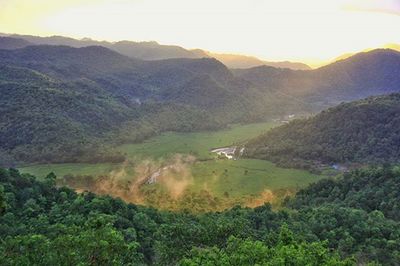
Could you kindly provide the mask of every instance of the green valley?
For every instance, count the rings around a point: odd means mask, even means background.
[[[229,129],[191,133],[167,132],[137,144],[126,144],[115,148],[126,156],[127,160],[122,163],[105,163],[89,164],[85,163],[43,164],[25,166],[20,168],[20,172],[33,174],[40,178],[44,178],[49,172],[54,172],[63,183],[81,190],[86,189],[101,193],[106,191],[101,190],[97,182],[106,183],[109,188],[107,192],[132,202],[167,208],[184,208],[187,194],[194,193],[197,198],[202,201],[205,193],[219,201],[218,206],[204,208],[208,201],[200,202],[195,205],[201,205],[200,210],[221,209],[238,204],[253,206],[262,204],[266,201],[277,203],[285,196],[292,193],[323,177],[300,170],[280,168],[267,161],[254,159],[241,159],[229,160],[210,151],[214,148],[243,144],[247,139],[260,135],[276,125],[276,121],[245,125],[232,125]],[[165,202],[171,200],[171,196],[178,206],[173,206]],[[156,175],[154,182],[147,181],[152,175]],[[134,191],[137,195],[125,194],[126,191]],[[158,196],[157,202],[154,201],[154,195]]]
[[[323,27],[310,15],[321,8],[304,8],[311,24],[304,28],[293,12],[298,8],[290,2],[287,7],[294,20],[289,23],[286,17],[276,19],[279,23],[259,24],[264,16],[253,14],[258,27],[245,29],[250,34],[263,27],[258,36],[266,40],[261,49],[268,50],[283,40],[270,38],[269,26],[286,35],[280,24],[296,29],[295,42],[290,42],[290,50],[304,55],[277,53],[277,59],[286,55],[290,61],[271,62],[271,58],[259,59],[250,55],[192,49],[161,42],[148,41],[75,39],[61,36],[37,36],[0,33],[0,265],[60,265],[101,266],[105,265],[266,266],[301,266],[400,265],[400,49],[384,49],[371,47],[357,54],[349,45],[352,38],[338,39],[342,50],[352,54],[338,57],[327,65],[312,69],[301,61],[319,50],[339,56],[327,46],[312,40],[318,46],[300,46],[304,32]],[[201,25],[208,21],[211,28],[189,27],[190,16],[185,16],[184,30],[174,26],[177,35],[187,38],[189,30],[199,36],[205,32],[210,43],[215,40],[211,30],[216,23],[208,19],[209,5],[201,3],[195,10]],[[161,16],[167,6],[157,5],[155,16],[163,18],[162,24],[149,15],[150,21],[123,26],[131,29],[128,34],[115,27],[115,38],[137,32],[136,24],[146,31],[154,26],[171,36],[166,27],[169,18]],[[111,1],[89,1],[88,10],[112,26],[109,11],[118,11]],[[226,33],[239,31],[245,21],[237,19],[239,12],[234,11],[235,22],[228,27]],[[110,2],[105,14],[92,9],[93,2]],[[169,14],[179,18],[179,13],[185,13],[189,0]],[[253,45],[245,35],[236,35],[244,45],[249,48]],[[17,19],[36,17],[21,9]],[[14,8],[6,3],[0,14],[7,13]],[[63,11],[54,5],[47,7],[33,8]],[[375,34],[370,34],[372,43],[382,40]],[[153,1],[112,1],[121,4]],[[354,12],[340,3],[340,11]],[[87,16],[96,28],[106,29]],[[224,5],[223,12],[232,12],[230,5]],[[147,17],[152,11],[137,9]],[[218,21],[228,22],[225,16],[218,16]],[[400,36],[389,27],[390,36]],[[51,22],[43,17],[40,25]],[[348,26],[335,22],[342,30]],[[322,30],[331,35],[331,27]]]

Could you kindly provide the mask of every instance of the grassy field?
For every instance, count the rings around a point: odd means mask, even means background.
[[[19,169],[22,173],[29,173],[39,178],[43,178],[50,172],[54,172],[58,177],[62,177],[69,174],[80,175],[91,175],[96,176],[106,174],[110,172],[119,168],[120,164],[116,164],[104,163],[98,164],[76,163],[66,163],[64,164],[48,164],[34,165],[23,167]]]
[[[320,179],[322,177],[302,170],[279,168],[270,162],[261,160],[245,159],[241,159],[236,161],[232,160],[215,160],[197,163],[193,166],[192,171],[195,181],[194,186],[195,190],[202,189],[206,183],[208,188],[218,196],[222,196],[226,191],[232,197],[240,197],[248,195],[255,195],[260,193],[266,188],[272,191],[283,189],[296,190]]]
[[[235,125],[228,129],[210,132],[184,133],[167,132],[157,137],[151,138],[140,144],[131,144],[123,145],[118,149],[132,159],[138,157],[147,158],[145,157],[155,158],[166,157],[170,155],[178,153],[185,154],[192,154],[201,160],[215,157],[215,155],[210,153],[210,149],[227,146],[242,142],[246,140],[257,136],[267,131],[272,127],[277,125],[276,123],[268,122],[246,125]]]
[[[267,131],[277,123],[267,122],[265,123],[258,123],[246,125],[234,125],[227,129],[218,131],[201,132],[193,133],[184,133],[170,132],[164,133],[159,136],[148,139],[142,143],[132,144],[126,144],[116,148],[126,154],[129,159],[140,161],[144,159],[154,159],[159,160],[175,154],[190,154],[195,155],[199,160],[210,159],[217,157],[209,151],[214,148],[228,146],[236,143],[240,143],[250,138],[254,137]],[[80,175],[103,175],[120,168],[120,164],[98,163],[100,164],[65,163],[67,164],[53,164],[31,165],[19,168],[22,173],[30,173],[39,177],[43,177],[52,171],[59,177],[69,174]]]
[[[324,177],[301,170],[280,168],[267,161],[251,159],[240,159],[236,160],[218,159],[215,154],[210,152],[211,149],[242,143],[248,139],[263,133],[277,124],[271,123],[259,123],[248,125],[235,125],[228,129],[214,132],[180,133],[168,132],[139,144],[127,144],[116,148],[127,155],[128,161],[123,164],[61,164],[33,165],[20,168],[22,173],[30,173],[42,178],[52,171],[59,177],[70,175],[108,176],[122,178],[138,185],[138,178],[147,177],[159,169],[172,166],[158,181],[157,184],[144,185],[142,189],[147,192],[146,197],[152,197],[150,204],[141,198],[139,202],[157,207],[165,207],[164,203],[169,202],[168,208],[176,208],[180,203],[174,199],[172,194],[163,200],[159,200],[157,195],[166,191],[172,191],[184,185],[184,189],[196,193],[207,191],[214,197],[222,199],[224,207],[228,207],[238,199],[254,199],[258,198],[267,191],[275,195],[279,191],[288,191],[292,192]],[[219,209],[216,207],[207,209],[209,202],[203,202],[201,208],[206,210]],[[181,159],[189,156],[196,159],[189,162]],[[186,156],[176,158],[176,154],[186,154]],[[121,195],[121,191],[114,192],[115,195]],[[138,196],[132,202],[138,202]],[[112,188],[116,184],[109,184]],[[183,201],[187,202],[186,197]],[[137,194],[139,190],[135,190]]]

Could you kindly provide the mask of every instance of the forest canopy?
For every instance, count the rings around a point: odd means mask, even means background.
[[[50,173],[43,182],[28,174],[21,174],[15,169],[0,169],[0,253],[6,265],[32,264],[45,265],[53,264],[66,265],[81,263],[85,265],[101,265],[108,264],[119,265],[156,264],[169,265],[173,264],[190,265],[251,265],[255,264],[328,265],[353,265],[376,261],[388,265],[396,265],[400,258],[400,226],[397,206],[385,207],[391,196],[399,185],[399,172],[397,168],[372,168],[359,172],[349,173],[343,181],[332,182],[322,181],[314,186],[345,193],[343,189],[337,189],[338,184],[345,183],[347,187],[358,186],[358,193],[369,193],[368,186],[364,192],[358,182],[374,185],[372,177],[385,181],[384,194],[379,192],[370,206],[366,203],[359,206],[347,199],[340,203],[333,200],[311,200],[323,194],[312,187],[299,193],[297,197],[287,201],[289,208],[275,211],[268,204],[253,209],[237,207],[221,212],[194,215],[186,212],[170,212],[129,204],[109,196],[98,196],[89,192],[79,194],[68,188],[55,186],[55,175]]]
[[[400,141],[400,94],[390,94],[392,95],[370,97],[362,100],[342,104],[324,111],[313,117],[295,120],[285,125],[275,128],[263,135],[251,140],[247,144],[246,156],[255,158],[271,160],[283,165],[294,166],[304,166],[313,162],[332,163],[345,163],[349,162],[366,163],[373,163],[398,162],[400,158],[400,150],[398,149]]]

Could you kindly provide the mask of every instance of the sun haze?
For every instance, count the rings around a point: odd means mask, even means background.
[[[317,66],[344,53],[355,52],[368,48],[380,47],[388,43],[400,43],[400,0],[332,0],[328,1],[314,0],[204,0],[200,1],[188,0],[12,0],[0,0],[0,32],[39,35],[64,35],[78,38],[89,37],[96,39],[115,41],[120,40],[148,41],[153,40],[163,44],[174,44],[189,48],[199,48],[222,53],[236,53],[256,56],[266,60],[280,61],[285,60],[300,61]]]

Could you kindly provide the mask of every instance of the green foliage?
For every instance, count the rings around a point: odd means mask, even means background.
[[[267,97],[254,89],[248,88],[246,94],[242,94],[242,89],[249,86],[236,80],[226,67],[214,59],[181,59],[146,62],[129,58],[101,47],[87,47],[78,49],[64,46],[29,46],[23,49],[11,50],[0,50],[0,110],[1,114],[0,125],[2,132],[0,139],[0,165],[7,165],[22,162],[120,162],[124,160],[124,156],[111,148],[122,143],[137,142],[166,131],[178,131],[182,132],[219,129],[231,123],[265,120],[265,115],[273,110],[263,108]]]
[[[238,145],[244,142],[247,138],[254,137],[270,129],[275,124],[270,122],[245,125],[233,125],[228,129],[215,131],[193,132],[168,132],[136,144],[125,144],[115,148],[126,156],[127,160],[123,163],[71,164],[39,164],[19,168],[20,172],[33,174],[42,180],[51,171],[57,175],[59,184],[65,185],[78,190],[87,190],[100,194],[106,193],[110,195],[118,196],[127,201],[161,209],[176,210],[183,210],[187,209],[194,213],[209,211],[223,210],[239,204],[243,206],[258,206],[266,201],[278,206],[286,195],[306,186],[324,177],[320,175],[315,175],[303,170],[281,168],[266,160],[242,159],[234,160],[216,159],[216,154],[211,152],[212,148]],[[178,195],[171,196],[171,187],[161,182],[139,186],[142,197],[133,197],[131,192],[132,184],[148,176],[149,172],[144,174],[140,164],[150,162],[155,165],[149,171],[153,172],[168,165],[175,165],[177,154],[195,155],[196,161],[190,155],[188,161],[179,162],[178,171],[163,172],[169,178],[173,178],[188,183],[183,192]],[[103,184],[110,184],[107,189]],[[117,172],[119,178],[114,178]]]
[[[135,265],[143,260],[142,254],[137,252],[138,244],[135,242],[126,243],[123,234],[115,229],[111,224],[103,224],[102,215],[94,219],[88,220],[84,227],[74,227],[66,228],[62,227],[58,228],[62,233],[54,237],[49,237],[42,234],[30,234],[13,237],[6,237],[0,248],[0,254],[7,255],[2,262],[6,265],[106,265]]]
[[[215,247],[203,249],[199,248],[194,248],[191,252],[188,258],[182,260],[179,264],[184,266],[205,265],[209,266],[216,265],[220,266],[239,265],[290,265],[313,265],[317,266],[322,265],[347,265],[355,265],[351,259],[341,260],[337,254],[332,254],[323,243],[319,242],[308,243],[294,240],[295,239],[287,239],[287,233],[292,234],[286,227],[282,227],[277,246],[268,247],[261,241],[244,240],[233,237],[230,237],[225,248],[219,249]]]
[[[375,261],[388,265],[395,265],[399,260],[400,226],[398,222],[385,218],[382,213],[375,211],[369,213],[363,210],[327,204],[313,208],[305,206],[296,210],[286,210],[274,211],[267,205],[253,209],[236,207],[227,211],[196,215],[185,213],[163,212],[126,203],[119,199],[114,199],[108,196],[98,196],[87,192],[79,194],[65,187],[56,188],[52,182],[53,175],[43,182],[39,182],[32,176],[12,169],[8,170],[0,169],[0,182],[4,189],[3,193],[7,206],[6,210],[0,217],[0,254],[5,265],[35,264],[40,265],[127,265],[150,264],[173,265],[179,263],[186,265],[210,264],[232,265],[252,265],[256,263],[264,265],[352,265]],[[354,256],[355,260],[345,259]]]
[[[386,96],[371,97],[364,100],[343,104],[325,111],[311,118],[300,120],[296,120],[286,125],[274,129],[261,136],[250,141],[247,145],[247,156],[264,159],[268,159],[281,164],[300,167],[308,165],[312,162],[334,163],[342,162],[380,163],[387,162],[397,162],[400,158],[400,151],[397,146],[400,138],[400,114],[399,110],[400,98],[399,93]]]
[[[342,178],[335,180],[330,179],[322,180],[298,192],[296,198],[288,202],[288,206],[298,209],[305,207],[316,207],[325,204],[332,204],[343,207],[348,207],[362,209],[368,212],[376,211],[389,218],[400,221],[400,176],[399,167],[387,168],[389,167],[373,167],[375,168],[360,169],[345,174]]]
[[[6,209],[7,205],[6,204],[6,200],[4,192],[4,188],[1,184],[0,186],[0,215],[4,213]]]

